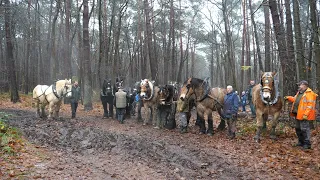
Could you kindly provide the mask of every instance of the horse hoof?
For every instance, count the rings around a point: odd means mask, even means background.
[[[255,142],[260,143],[260,137],[256,136],[254,136],[254,138]]]
[[[209,133],[206,135],[210,136],[213,136],[213,133]]]
[[[277,139],[276,135],[270,135],[270,139],[275,140]]]
[[[148,123],[143,123],[143,126],[146,126],[147,124]]]
[[[154,129],[160,129],[160,127],[159,126],[155,126]]]

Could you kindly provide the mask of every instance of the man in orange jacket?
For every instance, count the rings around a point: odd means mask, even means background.
[[[298,137],[298,142],[295,146],[300,146],[304,148],[305,149],[311,149],[311,145],[310,138],[311,137],[310,126],[309,121],[314,121],[316,116],[316,102],[317,94],[312,91],[309,87],[308,82],[304,80],[303,80],[296,84],[299,86],[297,94],[293,97],[294,96],[285,96],[284,98],[289,101],[293,103],[290,114],[291,116],[295,117],[296,121],[296,128],[295,126],[296,133]]]

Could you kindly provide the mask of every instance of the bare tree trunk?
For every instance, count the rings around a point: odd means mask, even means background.
[[[246,38],[247,40],[246,35],[247,34],[246,31],[247,27],[246,22],[247,22],[246,17],[246,5],[247,1],[245,0],[243,2],[242,0],[243,16],[243,25],[242,40],[242,44],[241,61],[241,66],[245,66],[245,54],[246,54],[245,52]],[[244,88],[247,84],[247,80],[245,80],[249,77],[245,76],[245,68],[241,70],[241,74],[242,84],[241,88],[244,89]]]
[[[55,44],[56,38],[56,22],[59,14],[61,2],[59,1],[61,0],[57,0],[55,15],[53,19],[52,25],[52,29],[51,46],[51,64],[53,65],[52,68],[52,76],[53,80],[56,80],[57,78],[58,71],[59,65],[56,52],[56,42]]]
[[[296,93],[296,85],[295,87],[296,78],[294,73],[296,68],[295,63],[293,59],[289,59],[286,52],[287,46],[286,47],[285,33],[283,25],[280,22],[277,6],[277,4],[276,0],[270,0],[269,2],[269,6],[271,11],[273,22],[276,37],[279,55],[283,73],[283,83],[284,87],[283,91],[284,95],[291,95]]]
[[[287,37],[287,49],[288,57],[290,61],[295,62],[294,48],[293,35],[292,24],[292,20],[290,6],[290,0],[285,0],[286,16],[286,25],[287,29],[286,33]],[[297,74],[296,76],[298,77]]]
[[[264,69],[266,72],[270,72],[271,70],[271,64],[270,47],[270,39],[271,35],[270,30],[271,29],[270,22],[270,18],[269,7],[265,5],[264,8],[265,27],[265,64]]]
[[[294,27],[295,36],[296,52],[296,57],[298,68],[298,80],[306,79],[306,74],[303,72],[305,71],[307,72],[305,67],[304,58],[304,53],[303,46],[301,29],[300,22],[300,11],[299,4],[298,0],[293,0],[293,9]]]
[[[256,45],[257,54],[258,58],[259,66],[259,70],[264,71],[263,63],[262,60],[261,56],[260,47],[259,42],[260,44],[259,37],[257,32],[257,28],[254,17],[254,13],[252,9],[252,0],[249,0],[249,5],[251,17],[251,21],[253,26],[254,33]]]
[[[71,78],[72,74],[71,67],[71,59],[70,36],[70,26],[71,8],[71,0],[65,0],[65,16],[66,14],[65,23],[65,30],[64,51],[64,66],[63,64],[64,70],[64,76]]]
[[[317,23],[317,13],[316,4],[316,0],[309,0],[311,20],[312,29],[314,34],[313,38],[314,46],[313,51],[314,49],[315,57],[314,56],[313,60],[316,61],[316,82],[317,90],[320,91],[320,52],[319,35],[319,27]]]
[[[147,48],[149,59],[149,66],[151,73],[151,77],[152,79],[157,81],[156,77],[157,69],[157,64],[156,59],[154,56],[154,51],[152,43],[152,37],[151,20],[150,16],[151,8],[150,8],[148,0],[144,0],[145,17],[146,29],[146,35],[148,35],[144,38],[146,38]]]
[[[20,101],[19,95],[18,92],[18,88],[16,80],[16,73],[15,62],[13,54],[12,36],[13,37],[15,37],[15,35],[11,33],[14,32],[11,28],[12,24],[11,9],[10,1],[9,0],[5,0],[5,22],[6,42],[6,50],[7,56],[6,54],[7,66],[8,67],[7,71],[9,75],[10,91],[11,102],[15,103]]]
[[[87,110],[92,110],[92,75],[91,71],[90,52],[89,33],[89,17],[88,0],[83,0],[83,7],[84,5],[83,14],[83,47],[84,69],[84,109]]]

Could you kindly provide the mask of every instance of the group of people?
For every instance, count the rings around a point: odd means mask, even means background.
[[[295,118],[296,122],[295,130],[298,140],[296,146],[300,146],[306,149],[311,149],[311,144],[310,140],[311,136],[310,123],[316,119],[316,102],[317,94],[312,91],[307,81],[303,80],[298,83],[298,93],[294,96],[285,96],[284,99],[292,102],[292,107],[290,113],[291,116]],[[227,87],[227,93],[224,98],[224,105],[222,115],[222,119],[226,121],[228,125],[228,134],[231,139],[235,138],[236,132],[236,124],[239,106],[242,105],[242,111],[246,111],[245,107],[248,101],[249,102],[252,118],[255,118],[255,108],[252,101],[252,89],[255,85],[255,81],[251,79],[248,89],[242,92],[240,100],[237,94],[229,84]],[[180,133],[186,133],[189,122],[191,108],[189,101],[183,101],[178,98],[177,105],[177,112],[179,112],[180,126]],[[127,94],[121,87],[115,94],[114,103],[116,110],[116,115],[117,119],[120,123],[124,123],[124,115],[127,104]],[[75,81],[72,87],[72,96],[70,99],[72,114],[72,118],[75,118],[79,100],[81,99],[80,88],[77,81]],[[141,100],[138,92],[135,96],[134,105],[138,103],[141,104]],[[138,119],[141,118],[141,113],[138,109]],[[198,116],[196,124],[198,124],[199,119]],[[141,105],[139,106],[141,110]]]
[[[284,99],[292,103],[290,115],[295,118],[296,123],[295,130],[299,141],[294,145],[302,147],[304,149],[311,149],[311,144],[310,140],[311,136],[310,123],[316,119],[316,100],[318,95],[311,90],[307,81],[303,80],[298,83],[298,93],[294,96],[285,96]],[[238,108],[240,104],[242,107],[242,111],[246,112],[245,107],[248,100],[251,112],[251,117],[254,118],[256,117],[255,108],[252,101],[252,89],[255,85],[255,81],[251,80],[249,86],[247,90],[242,92],[241,99],[238,96],[235,90],[234,92],[232,86],[227,86],[227,93],[224,98],[224,105],[222,115],[222,119],[226,121],[228,125],[228,134],[231,139],[235,138],[237,117],[238,113]],[[190,110],[189,106],[189,102],[180,100],[178,100],[177,111],[179,112],[180,124],[180,132],[183,133],[187,132],[188,120],[188,114]]]

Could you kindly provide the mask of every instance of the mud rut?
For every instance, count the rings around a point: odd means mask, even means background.
[[[201,138],[213,138],[190,133],[181,135],[177,130],[156,130],[149,126],[145,127],[138,123],[132,119],[127,119],[124,124],[120,124],[114,120],[87,116],[74,119],[65,118],[61,120],[44,120],[39,118],[35,118],[35,113],[31,111],[0,109],[0,111],[6,112],[15,115],[10,119],[9,124],[20,129],[28,140],[37,145],[46,148],[51,154],[51,158],[37,163],[34,169],[31,173],[31,177],[50,178],[59,179],[63,178],[70,179],[253,179],[256,177],[264,178],[264,175],[255,173],[243,167],[237,166],[234,159],[217,149],[207,147],[205,141]],[[68,116],[61,114],[62,118]]]

